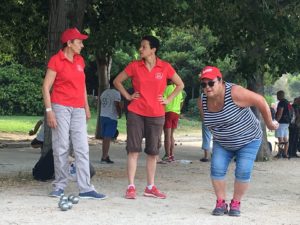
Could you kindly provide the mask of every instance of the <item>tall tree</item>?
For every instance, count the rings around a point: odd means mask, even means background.
[[[84,13],[87,2],[87,0],[49,0],[49,18],[48,35],[47,56],[47,60],[61,48],[60,37],[61,33],[68,27],[76,27],[80,30],[82,28],[83,20]],[[52,148],[51,129],[47,126],[46,115],[43,117],[45,118],[44,122],[45,128],[44,142],[42,150],[42,157]]]

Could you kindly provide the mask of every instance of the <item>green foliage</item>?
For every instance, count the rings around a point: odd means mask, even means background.
[[[30,69],[18,64],[14,64],[6,66],[0,68],[0,104],[1,106],[0,111],[0,115],[14,115],[18,114],[29,115],[43,115],[43,105],[41,89],[42,83],[42,77],[44,73],[42,70],[34,68]]]
[[[272,95],[266,95],[264,96],[266,101],[267,101],[268,105],[271,106],[271,103],[275,103],[276,101]]]
[[[45,4],[45,1],[23,0],[10,0],[1,2],[0,7],[0,39],[1,43],[0,50],[0,65],[6,65],[13,62],[27,65],[28,66],[39,66],[44,64],[46,52],[48,20],[48,4]]]
[[[185,114],[189,117],[199,117],[199,111],[197,103],[198,99],[196,98],[192,99],[191,98],[188,102],[188,108],[186,113]]]
[[[165,60],[169,61],[183,80],[185,84],[185,89],[187,93],[187,100],[194,97],[198,97],[199,93],[199,89],[198,76],[202,68],[207,65],[214,65],[219,67],[223,71],[224,76],[235,69],[236,63],[235,59],[228,55],[223,58],[213,58],[213,53],[219,41],[206,26],[200,28],[196,26],[195,27],[179,28],[168,28],[163,41],[162,42],[162,46],[158,53]]]
[[[194,21],[198,24],[204,24],[208,26],[216,36],[220,38],[220,43],[215,52],[218,56],[229,54],[235,55],[238,61],[236,74],[243,77],[248,81],[252,81],[263,75],[265,71],[269,71],[274,78],[280,76],[282,72],[289,71],[293,72],[299,70],[299,51],[300,41],[297,37],[300,29],[299,22],[299,9],[300,5],[299,1],[276,1],[272,0],[256,1],[247,0],[245,1],[233,1],[225,3],[220,0],[210,1],[212,0],[203,0],[200,5],[198,1],[190,4],[194,4],[190,9],[190,14],[194,15]],[[202,12],[201,14],[195,12]]]

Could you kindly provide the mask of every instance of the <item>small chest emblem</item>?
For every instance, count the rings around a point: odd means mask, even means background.
[[[78,71],[81,72],[83,72],[84,71],[82,66],[79,64],[76,65]]]
[[[161,80],[163,77],[163,73],[159,72],[155,74],[155,78],[159,80]]]

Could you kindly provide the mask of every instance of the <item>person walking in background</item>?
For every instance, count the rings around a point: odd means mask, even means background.
[[[165,113],[164,106],[172,101],[175,96],[183,89],[184,85],[181,79],[170,64],[157,57],[157,52],[159,49],[159,40],[153,36],[144,36],[141,41],[139,51],[141,59],[130,63],[116,78],[114,82],[115,86],[130,103],[128,106],[127,125],[127,144],[126,149],[128,154],[127,161],[128,187],[124,198],[131,199],[136,199],[136,191],[134,181],[139,153],[142,151],[142,140],[145,136],[145,152],[147,155],[146,159],[147,179],[147,185],[144,192],[144,196],[160,198],[166,198],[165,194],[159,191],[154,182],[156,167],[156,158],[159,153],[158,142],[162,133],[165,117]],[[172,93],[166,98],[162,97],[167,84],[167,79],[171,79],[174,83],[176,87]],[[122,82],[131,77],[134,92],[131,96],[126,90]]]
[[[279,151],[277,156],[286,158],[288,157],[288,153],[289,129],[289,124],[291,120],[289,112],[289,102],[285,99],[285,95],[284,91],[281,90],[277,92],[277,98],[279,101],[277,106],[276,115],[275,117],[279,124],[279,128],[275,131],[275,135],[278,139],[278,145],[280,150]],[[283,146],[282,151],[281,153],[281,146]]]
[[[240,216],[240,207],[241,201],[248,187],[250,180],[254,162],[261,143],[262,135],[262,131],[260,123],[250,109],[251,106],[255,106],[261,113],[267,127],[271,130],[278,129],[278,123],[272,120],[270,109],[264,97],[235,84],[224,82],[220,70],[216,67],[210,66],[206,66],[202,71],[200,75],[201,86],[203,89],[203,96],[199,104],[201,117],[203,118],[205,124],[213,134],[213,152],[211,160],[211,178],[216,197],[216,206],[211,214],[219,216],[227,213],[231,216]],[[230,204],[230,209],[228,212],[228,206],[226,202],[226,185],[225,178],[229,164],[234,156],[236,160],[234,190],[233,197]]]
[[[44,119],[40,119],[36,124],[34,128],[29,131],[29,135],[31,136],[36,134],[37,132],[36,138],[34,138],[31,142],[31,146],[34,148],[42,148],[44,140]]]
[[[45,107],[46,109],[47,123],[52,131],[52,144],[54,160],[55,178],[53,182],[53,191],[48,195],[51,197],[59,197],[64,194],[64,190],[68,183],[68,172],[69,164],[68,160],[70,139],[72,143],[75,155],[77,183],[79,188],[79,197],[83,198],[106,199],[106,195],[98,193],[90,182],[89,157],[89,151],[87,131],[87,121],[91,116],[87,98],[84,69],[85,65],[84,60],[80,54],[83,47],[83,41],[89,37],[81,33],[75,28],[69,28],[64,31],[61,36],[62,49],[58,53],[51,57],[48,63],[48,67],[42,88]]]
[[[163,158],[161,159],[164,161],[170,162],[175,161],[174,154],[175,143],[174,134],[176,128],[177,128],[180,115],[180,113],[183,103],[184,99],[183,98],[182,92],[181,92],[175,97],[174,97],[172,101],[165,106],[165,113],[164,134],[164,142],[165,154]],[[176,87],[176,85],[170,80],[168,80],[168,84],[165,90],[164,94],[164,98],[168,98],[169,95],[173,92]]]
[[[110,146],[111,139],[115,136],[117,129],[117,119],[122,117],[121,116],[121,97],[120,92],[115,89],[113,82],[115,78],[116,77],[111,77],[109,82],[110,88],[106,89],[100,96],[101,106],[100,118],[101,126],[102,148],[102,154],[101,163],[104,163],[111,164],[115,162],[111,161],[108,154]]]
[[[203,159],[202,157],[200,160],[202,162],[208,162],[209,160],[209,154],[211,150],[211,133],[207,127],[205,125],[203,120],[202,123],[202,149],[204,153]]]

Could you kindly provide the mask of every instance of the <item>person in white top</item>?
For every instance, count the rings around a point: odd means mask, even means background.
[[[111,77],[110,82],[109,80],[110,87],[103,92],[100,97],[101,105],[100,121],[101,127],[101,136],[103,140],[102,143],[102,154],[101,163],[105,163],[110,164],[115,162],[111,161],[108,154],[110,146],[111,139],[114,138],[117,128],[117,119],[121,117],[121,97],[120,92],[115,89],[113,82],[115,77]]]

